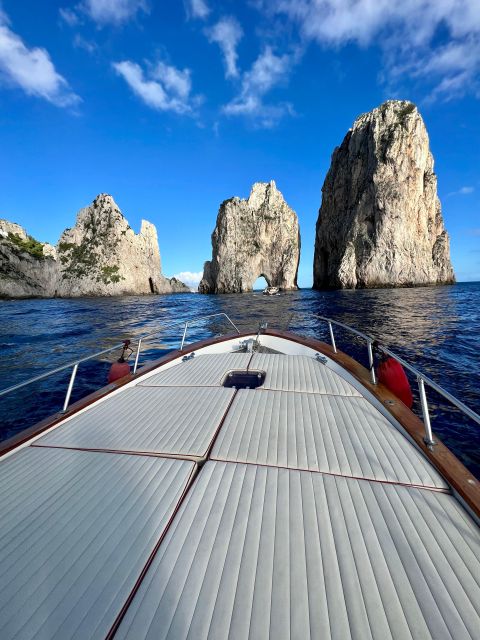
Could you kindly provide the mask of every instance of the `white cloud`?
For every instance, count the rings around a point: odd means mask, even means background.
[[[209,42],[218,44],[223,54],[226,68],[226,77],[238,77],[237,58],[237,46],[243,35],[242,28],[236,19],[232,17],[223,17],[213,26],[205,31]]]
[[[456,191],[452,192],[449,193],[448,196],[463,195],[468,195],[474,192],[475,188],[471,186],[464,186],[462,187]]]
[[[422,80],[422,84],[429,87],[430,98],[451,98],[469,91],[478,92],[478,79],[480,72],[480,2],[476,0],[404,0],[397,2],[385,0],[260,0],[257,4],[271,14],[285,14],[298,25],[303,39],[316,41],[323,46],[336,47],[351,43],[364,47],[371,45],[380,46],[385,54],[387,80],[401,81],[405,74]]]
[[[122,61],[113,64],[114,69],[127,83],[136,95],[142,99],[145,104],[154,109],[161,111],[171,111],[181,114],[191,113],[192,109],[190,96],[191,86],[190,71],[187,69],[181,70],[161,62],[149,67],[146,72],[136,63],[129,61]],[[198,99],[193,98],[194,103]]]
[[[205,0],[186,0],[186,10],[189,17],[200,19],[206,19],[210,12],[210,8]]]
[[[203,276],[203,271],[196,272],[184,271],[186,272],[181,272],[172,276],[174,277],[182,282],[192,289],[197,289],[199,283]]]
[[[271,89],[287,80],[292,66],[295,62],[295,56],[285,54],[280,56],[275,54],[271,47],[267,46],[255,61],[251,69],[243,74],[240,94],[222,109],[228,115],[246,115],[254,119],[258,125],[265,127],[274,126],[286,113],[293,113],[293,109],[290,104],[280,104],[270,105],[263,102],[264,97]]]
[[[135,16],[140,11],[147,12],[148,8],[146,0],[84,0],[79,6],[93,20],[101,25],[110,24],[120,24]]]
[[[151,74],[153,78],[162,82],[165,88],[169,91],[183,99],[187,99],[191,90],[191,86],[190,69],[180,70],[172,66],[166,64],[162,62],[158,62],[156,66],[152,69]]]
[[[80,98],[72,92],[66,79],[57,72],[47,50],[38,47],[28,48],[20,37],[9,28],[5,14],[0,13],[0,79],[9,84],[19,87],[29,95],[40,97],[58,106],[63,107],[73,106],[79,102]]]

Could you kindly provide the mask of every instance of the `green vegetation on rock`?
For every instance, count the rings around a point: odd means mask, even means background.
[[[43,253],[43,244],[35,239],[31,236],[26,237],[29,239],[23,240],[19,235],[12,233],[8,233],[8,239],[11,243],[15,245],[33,257],[37,259],[44,259],[45,257]]]
[[[118,266],[106,266],[102,268],[100,277],[97,277],[98,282],[100,279],[104,284],[117,283],[120,281],[125,279],[124,277],[118,274],[119,268]]]
[[[416,107],[413,103],[409,103],[398,112],[398,118],[401,125],[405,126],[407,116],[412,113],[413,113]]]
[[[59,243],[58,248],[60,261],[65,267],[62,277],[63,279],[78,278],[89,275],[92,269],[96,268],[97,257],[86,242],[79,245],[71,243]]]

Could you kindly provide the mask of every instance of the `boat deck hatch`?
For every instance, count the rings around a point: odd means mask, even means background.
[[[223,382],[224,387],[240,389],[254,389],[263,385],[266,375],[265,371],[234,370],[228,373]]]

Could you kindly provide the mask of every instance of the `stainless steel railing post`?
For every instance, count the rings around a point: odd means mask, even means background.
[[[134,375],[136,373],[138,365],[140,352],[142,343],[142,338],[139,338],[135,359],[133,371]]]
[[[65,413],[68,407],[75,380],[75,379],[77,373],[78,367],[78,361],[74,366],[72,372],[67,390],[67,391],[63,407],[62,413]]]
[[[183,350],[184,343],[186,336],[188,325],[188,321],[185,322],[184,330],[182,338],[180,347],[180,351]]]
[[[377,383],[374,364],[374,359],[372,346],[372,342],[371,340],[367,340],[368,357],[369,361],[370,375],[372,384],[376,385]]]
[[[423,420],[425,428],[425,435],[424,442],[428,445],[434,445],[435,443],[432,432],[428,405],[423,378],[418,375],[417,379],[422,410]]]
[[[337,353],[337,350],[334,335],[332,323],[329,321],[328,320],[329,331],[330,333],[331,343],[334,353]]]

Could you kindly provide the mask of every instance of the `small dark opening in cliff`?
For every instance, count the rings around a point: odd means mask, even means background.
[[[320,249],[320,280],[322,285],[328,283],[328,272],[329,252],[324,249]]]
[[[262,275],[262,276],[258,277],[253,286],[253,290],[256,291],[262,291],[268,286],[270,286],[266,278]]]
[[[153,281],[151,277],[149,277],[149,281],[150,291],[151,293],[155,293],[155,290]]]

